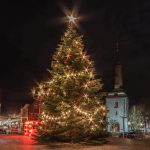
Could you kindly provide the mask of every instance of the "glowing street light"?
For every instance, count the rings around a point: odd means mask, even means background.
[[[131,122],[128,122],[128,125],[131,125]]]

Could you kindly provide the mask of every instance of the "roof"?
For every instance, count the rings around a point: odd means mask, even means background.
[[[126,93],[123,91],[116,91],[112,92],[109,92],[107,97],[127,97]]]

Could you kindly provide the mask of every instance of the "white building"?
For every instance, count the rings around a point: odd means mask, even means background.
[[[123,89],[123,84],[122,69],[121,62],[120,64],[118,53],[118,47],[117,49],[117,53],[115,67],[115,73],[114,86],[114,90],[112,92],[108,93],[108,96],[106,98],[106,105],[108,109],[107,118],[108,124],[107,128],[109,132],[119,133],[122,132],[128,132],[128,108],[129,106],[128,102],[128,98],[126,94]]]

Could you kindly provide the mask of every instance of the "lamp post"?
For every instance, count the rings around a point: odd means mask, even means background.
[[[125,131],[125,118],[128,118],[125,116],[121,116],[123,120],[123,137],[124,139]]]
[[[147,132],[147,122],[149,118],[149,117],[146,116],[144,119],[145,132],[146,135]]]

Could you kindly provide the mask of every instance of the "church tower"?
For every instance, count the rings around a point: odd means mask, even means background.
[[[128,98],[126,94],[123,89],[123,83],[122,66],[119,58],[119,54],[118,41],[116,45],[115,55],[115,59],[114,74],[114,88],[112,92],[109,92],[107,97],[106,98],[106,105],[108,109],[107,117],[108,125],[108,131],[110,132],[117,133],[124,132],[128,132],[128,117],[127,119],[128,113]]]

